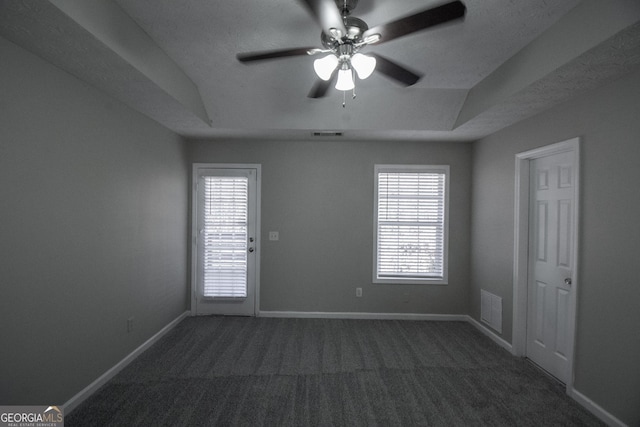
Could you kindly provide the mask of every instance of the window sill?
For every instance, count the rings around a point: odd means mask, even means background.
[[[449,280],[440,278],[436,279],[420,279],[398,278],[373,278],[373,284],[402,284],[425,285],[447,285]]]

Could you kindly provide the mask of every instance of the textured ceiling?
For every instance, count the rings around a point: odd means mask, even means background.
[[[311,58],[305,56],[243,65],[235,59],[235,53],[302,46],[320,46],[320,29],[306,9],[294,0],[237,0],[230,2],[199,0],[180,2],[173,0],[81,0],[31,1],[3,0],[0,4],[0,34],[181,134],[190,137],[310,139],[314,130],[341,130],[345,139],[413,139],[474,140],[640,67],[640,3],[635,0],[612,0],[605,2],[590,0],[466,0],[467,14],[465,21],[418,33],[382,45],[366,47],[424,74],[422,81],[406,89],[378,74],[357,83],[355,100],[349,92],[344,109],[342,93],[332,88],[327,98],[311,99],[305,97],[315,80]],[[441,2],[410,0],[361,0],[353,14],[373,26]]]

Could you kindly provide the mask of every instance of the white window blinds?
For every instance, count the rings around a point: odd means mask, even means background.
[[[204,203],[203,228],[201,232],[203,257],[203,296],[208,297],[228,297],[243,298],[247,296],[248,207],[248,181],[247,177],[203,176],[204,192]]]
[[[443,166],[432,167],[428,166],[376,166],[376,231],[375,270],[374,282],[446,283],[447,258],[446,253],[446,215],[447,201],[446,184],[449,167]]]

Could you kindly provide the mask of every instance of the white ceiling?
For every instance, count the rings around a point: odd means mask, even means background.
[[[308,139],[317,130],[341,131],[344,139],[379,139],[474,140],[640,67],[640,3],[636,0],[464,0],[468,10],[465,21],[429,30],[368,48],[425,75],[415,86],[404,88],[378,74],[356,84],[357,99],[346,98],[346,108],[342,108],[342,93],[332,88],[327,98],[311,99],[306,97],[315,79],[311,57],[306,56],[246,64],[236,61],[235,53],[283,48],[320,45],[320,29],[308,11],[296,0],[236,0],[229,2],[210,0],[78,0],[34,1],[2,0],[0,4],[0,35],[29,50],[126,103],[182,135],[189,137]],[[361,0],[353,14],[373,26],[442,2],[411,0]]]

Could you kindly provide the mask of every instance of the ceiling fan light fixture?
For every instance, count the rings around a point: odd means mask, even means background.
[[[323,58],[316,59],[314,62],[314,69],[319,78],[327,82],[331,77],[339,62],[338,58],[335,55],[331,54]]]
[[[347,91],[351,90],[355,88],[355,84],[353,78],[353,72],[348,66],[344,65],[338,72],[338,76],[335,88],[342,91]]]
[[[375,69],[376,65],[376,58],[367,56],[360,53],[356,53],[351,59],[351,64],[357,73],[358,77],[362,80],[366,79],[372,74]]]

